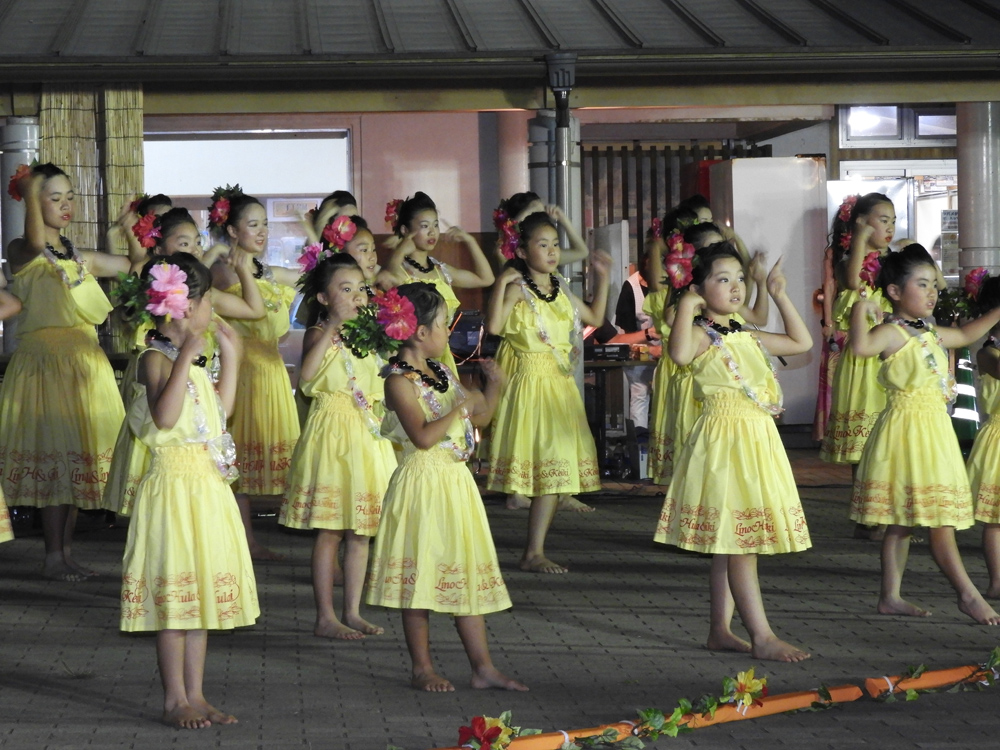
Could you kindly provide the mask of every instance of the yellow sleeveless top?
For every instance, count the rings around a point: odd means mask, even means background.
[[[46,327],[63,327],[92,326],[102,324],[114,307],[90,271],[84,271],[82,282],[71,288],[67,287],[59,272],[44,255],[39,255],[14,274],[10,290],[22,301],[22,312],[18,317],[17,333],[18,337]],[[56,260],[55,264],[65,272],[72,284],[80,280],[80,270],[75,260]]]
[[[262,318],[254,320],[227,319],[227,321],[242,337],[251,339],[275,341],[288,332],[290,325],[290,315],[289,308],[295,297],[296,289],[263,279],[255,279],[267,310]],[[237,283],[223,291],[242,298],[242,283]]]

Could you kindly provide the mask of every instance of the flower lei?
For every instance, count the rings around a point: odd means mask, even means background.
[[[357,225],[347,216],[337,216],[327,224],[322,233],[322,239],[331,247],[335,247],[341,250],[345,247],[347,243],[353,239],[357,232]]]
[[[19,202],[24,199],[20,191],[19,182],[24,178],[32,174],[32,167],[26,164],[22,164],[17,167],[15,172],[10,178],[7,190],[9,196]]]
[[[460,727],[458,741],[459,745],[477,750],[505,750],[515,738],[540,734],[541,730],[511,726],[511,710],[502,712],[499,717],[476,716],[471,720],[470,725]]]
[[[352,358],[346,355],[342,359],[348,379],[348,384],[350,388],[355,405],[359,410],[370,434],[377,439],[384,439],[381,433],[381,420],[376,416],[370,403],[358,383],[355,373]],[[332,345],[342,354],[345,347],[343,338],[334,332],[331,336]],[[384,363],[376,352],[376,365],[378,370],[382,369]]]
[[[156,226],[157,216],[153,214],[147,214],[139,219],[132,227],[131,230],[141,246],[148,249],[153,247],[157,244],[156,240],[162,238],[160,226]]]
[[[680,289],[690,284],[693,280],[692,270],[697,261],[695,248],[691,244],[684,242],[682,233],[673,232],[666,241],[668,253],[664,261],[666,273],[671,286],[676,289]]]
[[[43,249],[42,254],[50,265],[55,268],[66,288],[72,289],[82,284],[86,277],[87,271],[84,259],[76,252],[72,243],[67,237],[60,235],[60,242],[65,250],[65,255],[58,253],[48,242]],[[74,260],[77,267],[77,279],[71,281],[66,271],[59,262],[59,260]]]
[[[212,198],[212,203],[209,208],[209,226],[217,228],[222,227],[228,219],[230,208],[230,200],[235,197],[243,195],[243,191],[239,184],[233,186],[227,185],[224,187],[218,187],[213,191]]]
[[[498,207],[493,212],[493,223],[500,236],[500,250],[504,258],[511,261],[515,256],[515,252],[520,243],[520,239],[517,222],[507,213],[507,201],[502,199]]]
[[[848,251],[851,246],[853,236],[853,232],[849,230],[843,233],[840,238],[839,243],[841,247],[844,251]]]
[[[778,387],[778,400],[774,402],[765,402],[760,399],[741,374],[737,363],[725,343],[723,335],[712,328],[711,321],[706,318],[700,318],[694,322],[701,326],[710,339],[710,343],[718,349],[723,360],[735,380],[742,388],[746,396],[755,404],[771,416],[776,417],[784,411],[780,385]],[[770,355],[758,337],[752,336],[770,368],[777,385],[777,373]]]
[[[856,194],[845,197],[838,210],[837,217],[838,220],[844,223],[848,222],[860,195]]]
[[[209,428],[206,413],[197,389],[190,377],[185,386],[194,404],[193,419],[199,438],[185,441],[191,443],[201,443],[205,445],[221,477],[230,484],[238,478],[238,471],[236,467],[236,447],[233,439],[226,429],[226,416],[220,399],[216,397],[215,401],[219,414],[222,433],[215,437],[209,437]],[[169,358],[172,362],[176,362],[180,351],[166,336],[155,338],[150,342],[150,347],[159,351]]]
[[[859,274],[860,279],[873,289],[876,289],[877,279],[881,269],[881,256],[880,252],[876,250],[867,254],[862,264],[862,268]]]
[[[422,398],[431,413],[432,421],[440,420],[444,414],[444,410],[437,396],[435,389],[424,384],[419,374],[408,371],[394,362],[390,362],[382,371],[382,378],[394,374],[402,375],[419,386]],[[467,410],[462,409],[462,418],[466,448],[462,448],[452,439],[447,437],[438,443],[437,446],[451,451],[458,461],[465,462],[470,458],[475,449],[476,444],[473,426]],[[465,398],[464,389],[448,367],[441,367],[455,395],[456,400],[461,401]]]
[[[394,229],[399,218],[399,211],[403,203],[403,199],[394,199],[387,202],[385,213],[385,221],[388,226]]]
[[[953,403],[957,396],[957,386],[950,372],[942,372],[929,346],[928,337],[920,333],[913,337],[920,342],[923,352],[923,359],[929,370],[937,379],[942,396],[947,403]],[[937,345],[944,351],[944,347],[936,327],[930,319],[921,319],[926,333],[933,333]],[[901,326],[905,326],[909,322],[897,314],[889,314],[884,318],[884,322]]]
[[[559,350],[552,341],[551,337],[545,327],[537,297],[529,288],[523,277],[515,281],[520,286],[524,300],[531,310],[535,319],[535,326],[540,340],[549,347],[562,372],[567,375],[574,372],[580,358],[581,350],[576,342],[580,340],[582,332],[582,324],[579,309],[567,295],[574,313],[572,338],[573,343],[567,360],[564,364]],[[569,282],[556,274],[556,278],[560,278],[565,287],[569,289]]]

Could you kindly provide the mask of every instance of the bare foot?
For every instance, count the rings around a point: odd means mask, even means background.
[[[563,574],[568,572],[568,568],[558,564],[542,556],[538,556],[531,558],[523,558],[520,563],[520,569],[527,572],[554,574]]]
[[[229,725],[238,723],[238,719],[234,716],[226,713],[216,708],[203,699],[190,702],[192,708],[203,713],[212,724],[218,724]]]
[[[751,652],[754,658],[784,662],[799,662],[810,658],[810,654],[773,636],[771,639],[753,644]]]
[[[582,502],[574,496],[566,494],[561,494],[558,500],[558,509],[582,513],[588,513],[593,512],[597,509]]]
[[[344,640],[357,640],[365,638],[365,634],[338,621],[330,621],[318,622],[314,630],[314,635],[326,638]]]
[[[414,673],[411,682],[411,686],[419,690],[430,692],[454,692],[455,688],[449,680],[436,674],[434,671],[423,673]]]
[[[255,544],[250,547],[251,559],[262,562],[283,561],[287,558],[285,555],[276,552],[260,544]]]
[[[96,571],[85,567],[81,565],[74,560],[68,557],[64,557],[66,566],[75,571],[87,577],[98,577],[100,574]]]
[[[525,692],[529,690],[527,686],[499,672],[496,668],[491,666],[491,667],[474,672],[471,679],[471,686],[475,689],[479,689],[498,688],[508,690]]]
[[[63,563],[53,565],[47,564],[43,566],[42,573],[43,577],[50,580],[62,582],[81,582],[87,580],[88,576],[84,573],[76,570]]]
[[[344,617],[344,624],[365,635],[381,635],[385,633],[384,628],[371,623],[358,616],[359,617]]]
[[[960,598],[958,604],[960,611],[967,615],[980,624],[987,625],[996,625],[1000,624],[1000,616],[976,591],[975,595],[965,600]]]
[[[716,633],[710,633],[706,643],[706,649],[714,651],[732,651],[742,653],[750,653],[752,650],[751,644],[747,641],[737,636],[730,631]]]
[[[531,500],[526,496],[518,494],[507,495],[506,508],[509,510],[516,510],[529,509],[531,505]]]
[[[918,617],[927,617],[931,615],[930,611],[921,608],[901,598],[897,599],[880,599],[878,603],[877,610],[879,614],[892,615],[900,615]]]
[[[984,597],[992,599],[1000,599],[1000,582],[995,584],[991,584],[984,594]]]
[[[184,705],[173,708],[169,711],[165,710],[162,716],[162,721],[169,726],[184,729],[197,729],[206,728],[211,726],[211,722],[206,715],[202,712],[189,705]]]

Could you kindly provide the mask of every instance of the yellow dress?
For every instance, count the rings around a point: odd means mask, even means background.
[[[478,488],[462,456],[471,452],[471,424],[457,415],[444,441],[427,450],[416,449],[402,428],[395,413],[389,411],[382,424],[382,433],[403,446],[403,455],[385,494],[380,529],[375,541],[366,602],[371,605],[409,609],[425,609],[456,615],[482,615],[512,607],[500,570],[490,528]],[[450,411],[457,395],[456,380],[443,395],[423,385],[414,373],[404,375],[411,381],[422,411],[429,420]],[[436,409],[427,402],[436,402]]]
[[[374,353],[359,359],[338,341],[328,348],[314,380],[300,382],[300,388],[312,401],[305,426],[294,451],[289,478],[289,488],[283,500],[278,521],[281,525],[301,529],[318,528],[336,530],[350,529],[360,535],[374,536],[378,529],[383,497],[396,463],[391,442],[381,436],[379,415],[384,399],[384,382],[379,375],[378,361]],[[351,373],[356,387],[366,403],[363,407],[352,390]]]
[[[456,295],[452,286],[452,279],[446,264],[428,256],[428,262],[434,266],[435,274],[430,278],[418,277],[413,274],[410,265],[404,262],[403,269],[412,280],[433,284],[445,300],[448,314],[448,321],[449,329],[454,321],[455,315],[460,306],[460,302]],[[449,367],[457,375],[457,364],[449,346],[440,359],[441,363]]]
[[[975,506],[975,520],[986,523],[1000,523],[1000,416],[1000,381],[988,374],[982,374],[980,403],[988,415],[985,425],[978,432],[967,465],[971,492]]]
[[[724,349],[714,343],[692,363],[695,398],[703,402],[703,410],[677,457],[675,471],[666,494],[654,540],[702,553],[725,554],[770,554],[803,551],[811,546],[810,536],[789,463],[771,413],[750,398],[742,384],[752,389],[762,405],[780,404],[781,392],[768,360],[751,332],[744,331],[718,336]],[[742,380],[737,380],[728,360],[735,362]]]
[[[227,319],[228,323],[243,337],[244,356],[240,369],[234,408],[230,420],[230,430],[236,444],[240,477],[234,487],[234,492],[255,495],[283,495],[287,489],[287,476],[293,451],[300,432],[298,417],[289,377],[278,348],[278,339],[288,331],[290,326],[289,306],[295,295],[295,289],[260,278],[257,282],[267,310],[265,316],[256,320]],[[237,283],[224,291],[242,297],[241,284]]]
[[[575,313],[572,300],[561,290],[551,304],[533,297],[551,347],[542,340],[536,315],[526,297],[515,303],[501,333],[510,344],[515,362],[514,373],[500,399],[494,419],[490,450],[489,489],[510,494],[517,493],[532,497],[544,495],[595,491],[601,488],[595,444],[587,420],[583,401],[575,382],[571,358]]]
[[[849,339],[850,313],[853,306],[861,297],[858,290],[843,290],[834,303],[833,316],[837,330],[846,334],[833,378],[830,413],[820,452],[820,459],[829,462],[843,464],[858,463],[867,440],[878,416],[886,404],[885,390],[879,383],[880,362],[878,357],[858,357],[851,352]],[[891,312],[891,306],[878,290],[867,288],[868,297],[879,303],[885,312]]]
[[[104,507],[120,516],[130,516],[139,483],[148,470],[152,459],[150,450],[133,432],[127,418],[119,430],[104,492]],[[131,359],[122,381],[121,388],[127,411],[131,411],[132,406],[137,398],[145,398],[145,388],[136,380],[138,359],[141,352],[137,352]],[[214,382],[217,378],[217,342],[215,337],[216,321],[221,319],[213,314],[213,319],[205,335],[206,344],[202,352],[209,362],[209,372]],[[145,337],[153,327],[143,323],[136,329],[136,340],[141,335],[145,352]]]
[[[3,498],[0,496],[0,543],[13,540],[14,536],[7,506]]]
[[[69,289],[56,268],[41,254],[14,274],[11,291],[21,299],[23,308],[18,320],[18,346],[11,359],[0,392],[0,484],[9,504],[41,507],[70,504],[87,510],[100,508],[115,440],[125,413],[112,367],[99,345],[94,326],[104,321],[112,307],[93,275],[80,272],[75,261],[55,261],[75,286]]]
[[[910,336],[901,348],[883,361],[878,379],[887,392],[887,404],[875,423],[859,463],[851,504],[850,519],[866,525],[892,524],[910,527],[914,526],[967,528],[973,524],[973,506],[968,477],[947,406],[954,393],[954,383],[949,373],[947,352],[938,344],[935,330],[924,330],[917,336]],[[934,361],[933,370],[928,361],[929,356]],[[903,335],[910,335],[900,326]]]

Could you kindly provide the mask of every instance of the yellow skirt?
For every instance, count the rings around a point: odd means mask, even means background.
[[[601,488],[595,445],[587,420],[583,401],[572,374],[564,375],[553,356],[547,353],[518,353],[515,373],[501,397],[494,419],[490,450],[489,489],[509,494],[518,493],[533,497],[544,495],[595,491]]]
[[[690,366],[678,367],[666,356],[658,363],[654,374],[653,393],[654,404],[649,439],[649,475],[656,484],[669,485],[673,470],[675,458],[686,441],[701,411],[701,404],[693,398],[693,376]]]
[[[149,468],[151,461],[150,449],[134,435],[126,419],[122,423],[115,446],[104,494],[104,507],[121,516],[130,516],[139,483]],[[132,404],[136,398],[146,398],[145,389],[135,383],[135,369],[130,365],[130,370],[126,371],[126,378],[132,377],[129,382],[123,383],[122,392],[126,400],[126,413],[130,412]]]
[[[0,543],[13,540],[14,538],[12,527],[7,506],[1,495],[0,498]]]
[[[381,526],[375,541],[366,599],[368,604],[393,608],[424,609],[456,615],[480,615],[511,608],[511,602],[501,574],[487,518],[477,486],[467,466],[446,449],[437,447],[427,450],[417,450],[406,455],[394,473],[383,504]]]
[[[374,536],[378,529],[383,497],[396,464],[395,454],[389,440],[372,436],[351,395],[344,393],[320,393],[314,398],[305,427],[296,446],[289,476],[289,489],[283,500],[278,521],[282,525],[299,529],[318,528],[336,530],[350,529],[363,536]]]
[[[264,341],[248,338],[244,342],[245,353],[240,369],[233,412],[230,418],[229,430],[236,444],[239,478],[233,486],[234,492],[255,495],[283,495],[287,489],[287,475],[300,429],[289,377],[275,341]]]
[[[938,388],[934,387],[912,391],[890,391],[887,408],[880,415],[868,440],[859,465],[851,502],[850,519],[866,525],[892,524],[911,527],[915,526],[969,528],[973,523],[973,505],[968,476],[953,427]]]
[[[39,507],[73,505],[83,509],[100,509],[117,434],[124,419],[124,408],[110,363],[98,344],[93,326],[70,328],[43,328],[24,335],[10,361],[0,392],[0,474],[3,493],[9,504]]]
[[[850,349],[849,338],[844,343],[835,372],[832,387],[830,412],[820,452],[820,458],[828,462],[842,464],[858,463],[876,420],[886,404],[885,390],[877,380],[882,361],[877,356],[864,358],[855,356]]]
[[[975,520],[986,523],[1000,523],[1000,418],[990,417],[978,434],[967,464],[971,492],[975,506]]]
[[[255,577],[243,527],[233,494],[202,444],[154,449],[150,471],[140,484],[129,527],[123,563],[120,629],[127,632],[165,630],[229,629],[253,624],[260,613]]]
[[[802,551],[811,547],[811,540],[791,469],[773,419],[739,391],[716,394],[705,401],[702,414],[695,424],[688,440],[678,455],[674,475],[667,492],[654,538],[658,542],[698,552],[717,554],[771,554]]]

